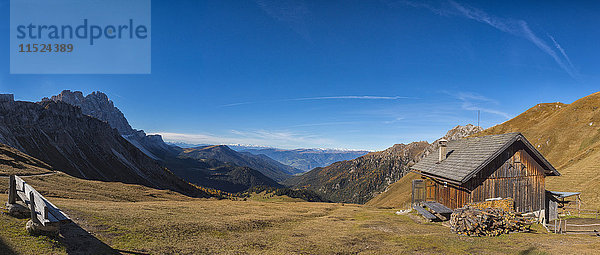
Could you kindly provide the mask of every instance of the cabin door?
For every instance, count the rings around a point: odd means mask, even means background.
[[[417,179],[412,181],[412,204],[418,204],[421,202],[425,201],[426,196],[426,192],[424,180],[420,179]]]
[[[436,198],[437,187],[435,182],[431,180],[427,179],[425,183],[426,193],[426,201],[437,201]]]

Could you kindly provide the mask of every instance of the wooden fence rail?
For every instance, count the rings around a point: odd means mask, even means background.
[[[586,209],[577,208],[571,207],[563,207],[563,212],[565,211],[570,213],[573,212],[573,214],[576,213],[580,216],[581,215],[594,215],[596,219],[600,218],[600,210]]]
[[[566,219],[556,219],[553,224],[545,224],[546,228],[551,232],[559,234],[585,234],[589,233],[598,234],[600,231],[600,224],[568,224]]]
[[[56,223],[70,220],[68,216],[45,198],[31,186],[28,184],[21,178],[15,175],[11,175],[9,178],[9,199],[8,203],[15,204],[17,199],[19,199],[25,203],[29,208],[31,212],[31,217],[32,221],[45,225],[52,223]]]

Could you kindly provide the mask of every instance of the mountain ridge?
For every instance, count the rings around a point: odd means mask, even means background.
[[[162,166],[172,170],[176,174],[189,180],[194,184],[218,189],[224,187],[226,192],[238,192],[240,187],[251,188],[253,184],[280,187],[276,182],[273,182],[269,179],[284,180],[292,175],[285,172],[294,170],[292,168],[266,159],[259,156],[251,157],[243,155],[219,155],[213,152],[212,157],[198,157],[199,162],[193,162],[184,158],[192,158],[184,154],[185,149],[165,143],[160,135],[147,135],[144,131],[131,128],[125,116],[104,93],[97,91],[84,97],[82,92],[65,90],[58,95],[42,99],[42,102],[63,102],[79,108],[83,113],[106,123],[120,133],[122,137],[149,157],[157,161]],[[237,177],[241,177],[248,181],[247,185],[241,184]],[[207,159],[215,159],[206,164]],[[242,167],[249,167],[254,169],[246,169]],[[211,185],[211,181],[216,182]]]
[[[352,160],[340,161],[323,168],[316,168],[302,175],[293,177],[283,183],[296,188],[303,188],[313,190],[325,198],[335,202],[365,203],[381,193],[386,191],[388,187],[399,180],[409,171],[410,167],[437,148],[436,142],[430,144],[424,141],[407,144],[397,144],[385,150],[368,154]],[[481,131],[481,128],[469,124],[465,126],[458,126],[450,130],[443,138],[450,139],[456,139]]]
[[[117,181],[134,184],[139,184],[155,188],[168,189],[194,196],[208,196],[159,165],[128,142],[114,129],[104,122],[81,113],[81,109],[66,103],[50,101],[45,101],[37,103],[20,101],[0,102],[0,142],[17,149],[22,152],[36,158],[57,169],[70,175],[84,179],[108,181]]]

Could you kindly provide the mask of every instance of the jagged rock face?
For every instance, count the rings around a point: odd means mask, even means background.
[[[137,149],[123,138],[116,130],[111,128],[107,123],[81,113],[81,109],[65,103],[46,100],[39,103],[19,102],[0,103],[0,142],[4,143],[47,163],[54,168],[73,176],[88,179],[107,181],[118,181],[127,183],[140,184],[156,188],[165,188],[193,195],[198,195],[198,190],[174,175]]]
[[[113,128],[117,129],[122,136],[148,156],[156,160],[161,160],[165,157],[175,155],[179,152],[174,148],[164,143],[161,136],[157,135],[147,136],[143,130],[136,130],[131,127],[124,115],[113,103],[106,94],[99,92],[94,92],[84,97],[82,91],[75,91],[65,90],[58,95],[53,96],[49,99],[45,98],[41,101],[49,101],[62,102],[79,107],[84,115],[88,115],[100,120],[105,121]]]
[[[118,130],[121,135],[129,135],[134,133],[134,131],[129,124],[123,113],[119,109],[114,106],[113,102],[109,99],[107,95],[101,92],[94,92],[84,97],[82,91],[77,91],[64,90],[60,94],[47,98],[42,99],[42,101],[50,100],[56,102],[61,101],[81,108],[82,113],[107,122],[112,127]]]
[[[411,166],[433,151],[437,150],[437,141],[432,144],[424,141],[407,144],[397,144],[383,151],[371,153],[353,160],[337,162],[324,168],[316,168],[300,176],[294,177],[283,183],[298,188],[306,188],[321,194],[324,198],[336,202],[365,203],[380,193],[385,191],[387,187],[400,179],[409,171]],[[472,125],[458,126],[449,131],[443,138],[449,140],[454,140],[469,136],[482,130]]]

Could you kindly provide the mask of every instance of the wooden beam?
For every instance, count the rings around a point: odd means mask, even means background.
[[[31,190],[29,193],[30,208],[31,216],[31,220],[35,223],[40,223],[37,217],[36,209],[35,204],[34,194]]]
[[[8,203],[11,204],[15,204],[16,202],[16,184],[15,175],[10,175],[9,178],[9,186]]]

